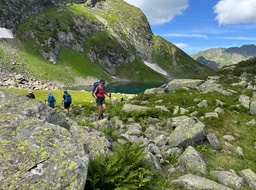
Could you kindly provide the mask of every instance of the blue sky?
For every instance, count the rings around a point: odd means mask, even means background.
[[[159,35],[178,46],[189,55],[211,48],[224,47],[224,48],[233,47],[239,47],[245,44],[256,44],[256,0],[124,0],[127,2],[141,9],[147,17],[150,23],[152,30],[155,35]]]

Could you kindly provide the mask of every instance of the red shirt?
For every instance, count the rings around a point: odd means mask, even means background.
[[[97,92],[97,97],[104,97],[106,92],[105,89],[105,87],[100,85],[97,87],[98,94]]]

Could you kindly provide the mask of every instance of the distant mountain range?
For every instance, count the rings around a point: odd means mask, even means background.
[[[256,56],[256,46],[253,44],[249,45],[244,45],[240,47],[222,48],[212,48],[198,53],[191,56],[194,58],[194,59],[203,64],[214,69],[221,68],[224,66],[235,64],[244,60],[246,60],[255,56]]]

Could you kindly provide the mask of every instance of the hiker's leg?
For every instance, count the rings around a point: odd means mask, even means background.
[[[71,104],[67,103],[67,108],[66,106],[67,113],[69,113],[70,105]]]
[[[98,119],[102,119],[102,105],[99,105],[98,108]]]
[[[103,104],[102,107],[102,113],[104,113],[106,109],[106,104]]]

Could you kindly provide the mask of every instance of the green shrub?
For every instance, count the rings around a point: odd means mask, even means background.
[[[151,169],[151,163],[145,160],[145,155],[144,150],[137,145],[130,143],[126,143],[128,144],[119,145],[114,149],[113,154],[105,157],[101,155],[90,162],[88,172],[88,178],[85,189],[90,189],[97,190],[95,189],[105,190],[109,190],[141,189],[151,182],[151,180],[155,173]]]

